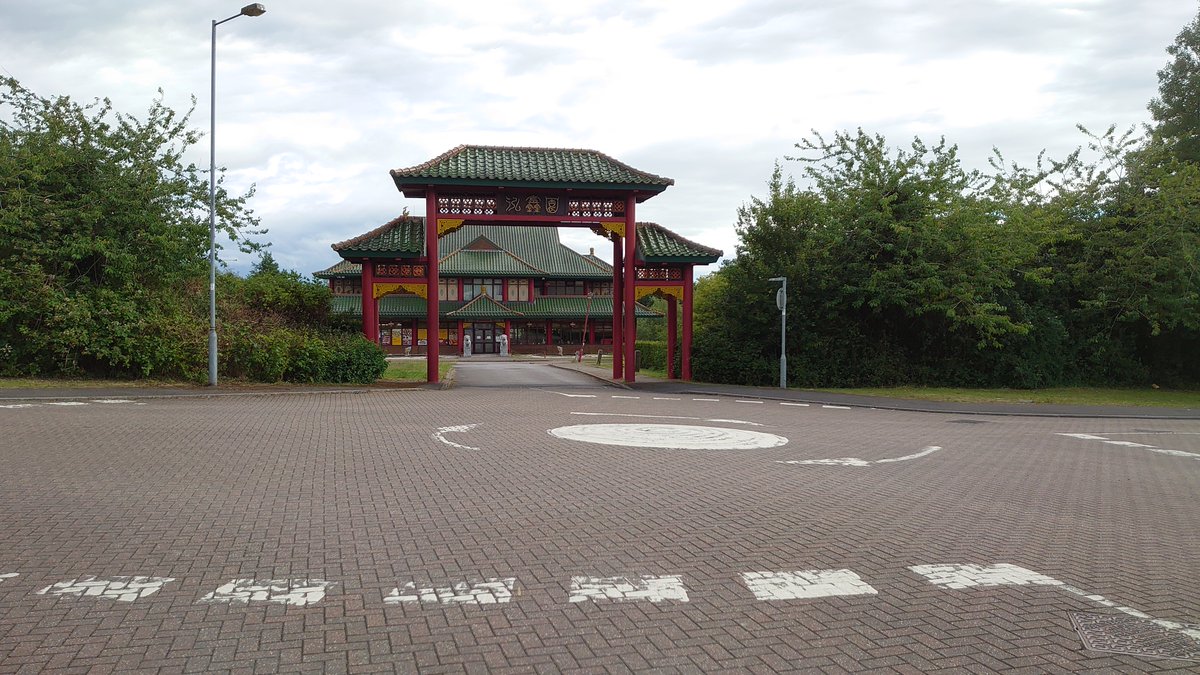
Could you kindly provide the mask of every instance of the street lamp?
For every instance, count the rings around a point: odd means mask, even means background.
[[[782,286],[776,292],[776,303],[781,312],[781,344],[780,367],[780,388],[787,389],[786,333],[787,299],[787,277],[775,277],[769,279],[770,282],[782,282]]]
[[[217,366],[216,299],[215,284],[216,259],[215,252],[216,220],[215,195],[215,120],[216,110],[215,101],[216,89],[215,85],[216,71],[216,26],[244,15],[254,17],[263,15],[266,10],[262,4],[254,3],[243,7],[238,14],[219,21],[213,19],[211,38],[210,138],[210,248],[209,254],[210,274],[210,289],[209,374],[209,385],[216,387],[218,379]]]

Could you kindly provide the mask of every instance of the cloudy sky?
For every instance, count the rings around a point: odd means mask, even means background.
[[[677,185],[639,206],[638,219],[657,221],[687,237],[734,253],[736,209],[751,196],[762,195],[772,168],[813,128],[826,134],[861,127],[901,145],[915,135],[957,142],[967,164],[982,167],[993,145],[1010,158],[1028,164],[1041,149],[1060,157],[1081,143],[1075,123],[1098,129],[1142,123],[1169,45],[1199,9],[1193,0],[776,0],[543,1],[267,0],[265,16],[239,18],[218,27],[218,163],[228,167],[232,186],[258,186],[252,206],[270,232],[265,237],[281,266],[307,273],[337,262],[328,245],[374,228],[403,210],[423,215],[424,201],[403,199],[387,171],[420,163],[460,144],[578,147],[599,150],[645,171],[674,178]],[[169,106],[185,110],[196,96],[195,126],[208,130],[211,21],[237,14],[243,1],[0,0],[0,69],[42,95],[65,94],[83,100],[107,96],[124,112],[143,112],[161,87]],[[582,252],[603,242],[585,229],[562,230],[563,240]],[[244,272],[254,260],[233,252],[231,267]],[[197,148],[196,162],[207,165],[207,141]],[[785,171],[800,174],[798,165],[784,161]]]

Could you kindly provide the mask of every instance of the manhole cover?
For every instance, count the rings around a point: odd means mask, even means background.
[[[1166,629],[1150,620],[1130,616],[1081,612],[1072,612],[1072,620],[1086,648],[1091,650],[1147,657],[1200,661],[1200,642],[1177,630]],[[1200,625],[1180,624],[1184,630],[1200,630]]]
[[[964,419],[956,419],[952,420],[949,420],[948,423],[967,424],[983,424],[988,422],[986,420]]]

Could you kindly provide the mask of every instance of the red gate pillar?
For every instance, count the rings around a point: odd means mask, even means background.
[[[666,370],[668,379],[676,379],[674,362],[677,333],[676,325],[677,321],[677,298],[673,295],[667,295],[667,363]]]
[[[684,277],[683,294],[682,347],[682,359],[681,368],[683,381],[690,381],[692,377],[691,364],[692,342],[693,298],[693,270],[692,265],[685,265],[683,272]]]
[[[623,333],[624,345],[624,359],[625,383],[634,383],[635,376],[636,308],[636,272],[635,268],[636,242],[635,198],[632,194],[626,197],[625,212],[625,222],[624,296],[625,324]]]
[[[369,260],[364,260],[361,264],[362,271],[361,280],[361,297],[360,301],[364,336],[374,344],[378,344],[379,339],[377,305],[374,295],[374,263]]]
[[[438,263],[438,249],[437,198],[434,190],[428,190],[426,198],[425,234],[426,238],[426,268],[427,377],[428,383],[437,383],[439,379],[439,353],[440,349],[439,336],[439,311],[438,290],[439,286]]]
[[[623,285],[622,239],[614,234],[613,239],[613,285],[612,298],[613,304],[612,347],[613,380],[620,380],[623,375],[623,352],[622,329],[623,315],[622,311]]]

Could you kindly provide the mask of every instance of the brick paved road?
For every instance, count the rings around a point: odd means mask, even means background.
[[[280,671],[775,670],[1028,671],[1196,669],[1196,661],[1160,660],[1084,650],[1069,613],[1139,611],[1159,620],[1200,624],[1200,513],[1195,502],[1200,475],[1200,426],[1197,422],[976,417],[709,400],[598,388],[408,390],[359,394],[226,397],[0,409],[0,674],[43,670]],[[568,440],[546,432],[566,426],[604,424],[701,426],[785,436],[787,444],[747,450],[639,448]],[[949,588],[910,567],[955,564],[942,577],[1009,580]],[[674,438],[720,442],[722,434],[675,431]],[[617,430],[634,443],[654,430]]]

